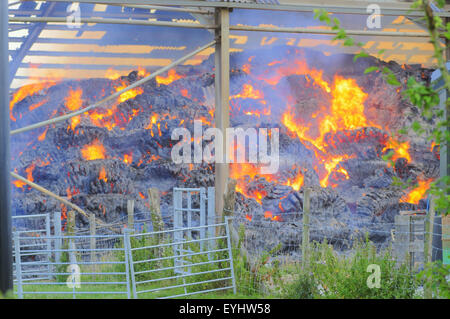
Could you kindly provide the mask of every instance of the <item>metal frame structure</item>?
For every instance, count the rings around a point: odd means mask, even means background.
[[[167,10],[189,12],[196,15],[211,14],[214,10],[214,24],[208,24],[164,23],[146,22],[130,20],[126,22],[115,19],[85,20],[100,23],[127,23],[181,27],[215,29],[215,40],[186,56],[177,60],[149,76],[138,81],[124,89],[84,109],[50,120],[12,131],[11,134],[16,134],[64,120],[83,113],[117,97],[121,94],[146,82],[156,76],[170,69],[206,48],[215,45],[215,94],[216,98],[215,123],[217,128],[224,130],[229,126],[229,76],[230,62],[229,55],[230,49],[229,40],[230,30],[266,32],[336,34],[335,30],[315,30],[300,28],[261,27],[247,26],[230,26],[230,10],[235,9],[260,10],[271,10],[291,12],[311,12],[317,8],[325,8],[328,12],[348,14],[367,14],[365,7],[368,3],[358,3],[352,4],[341,2],[337,4],[312,4],[278,5],[213,1],[165,0],[130,0],[126,2],[122,0],[77,0],[78,3],[102,4],[146,8],[150,6],[164,6]],[[0,162],[2,166],[0,172],[0,233],[2,237],[0,241],[0,290],[5,291],[12,287],[11,273],[10,230],[10,196],[9,157],[9,134],[8,94],[9,72],[3,72],[0,81],[2,102],[0,112]],[[227,190],[228,178],[228,163],[216,164],[215,193],[216,213],[218,217],[222,216],[224,201],[223,197]],[[8,65],[8,9],[6,0],[0,4],[0,20],[2,33],[0,48],[0,62],[4,71]],[[407,4],[390,5],[383,2],[379,4],[384,15],[406,15],[412,17],[418,17],[423,15],[418,11],[410,11]],[[346,33],[359,35],[376,36],[427,37],[428,33],[403,33],[395,32],[354,30]],[[38,26],[42,27],[46,21],[65,22],[60,19],[48,17],[34,18],[17,17],[9,19],[12,22],[39,22]],[[447,5],[444,12],[436,13],[442,17],[450,18],[450,9]],[[14,178],[19,178],[30,186],[36,188],[34,184],[12,172]],[[24,52],[19,52],[15,58],[12,73],[14,69]],[[53,0],[52,3],[67,2],[67,0]],[[47,15],[51,13],[51,5],[48,9]],[[30,43],[25,43],[24,50],[28,47]],[[202,21],[211,21],[205,17]],[[33,43],[32,36],[28,42]],[[223,143],[225,152],[226,143]],[[52,196],[50,192],[46,194]]]

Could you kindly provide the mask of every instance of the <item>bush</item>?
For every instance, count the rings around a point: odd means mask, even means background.
[[[418,284],[416,277],[404,263],[398,266],[389,249],[381,253],[377,253],[374,245],[367,241],[355,243],[352,256],[344,257],[338,256],[331,246],[325,242],[321,244],[313,243],[311,249],[310,264],[308,269],[301,269],[295,281],[284,289],[284,297],[289,298],[330,298],[363,299],[374,298],[378,299],[385,298],[415,298]],[[368,288],[367,280],[371,273],[366,271],[370,264],[379,265],[381,272],[380,288]],[[297,291],[301,288],[305,291]]]

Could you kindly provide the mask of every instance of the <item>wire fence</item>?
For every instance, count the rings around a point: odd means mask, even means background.
[[[16,218],[15,229],[19,236],[22,281],[49,282],[73,272],[74,259],[81,267],[83,281],[93,285],[85,295],[103,295],[100,286],[109,282],[113,285],[127,285],[126,290],[115,291],[119,297],[185,297],[199,293],[232,289],[241,295],[263,297],[281,296],[286,288],[294,284],[307,263],[312,277],[317,277],[319,290],[326,296],[328,283],[323,282],[324,273],[334,271],[331,266],[344,273],[355,263],[355,256],[367,255],[364,262],[381,263],[391,273],[384,281],[398,280],[394,291],[405,291],[399,297],[423,296],[423,286],[413,278],[422,270],[427,260],[443,260],[448,263],[450,253],[448,247],[450,224],[447,219],[420,213],[396,216],[394,221],[372,220],[363,222],[357,218],[345,222],[324,218],[322,212],[309,212],[309,218],[304,220],[304,212],[279,218],[266,214],[255,214],[250,217],[246,213],[235,212],[229,228],[222,217],[216,216],[202,217],[199,202],[194,205],[186,198],[179,202],[180,217],[165,216],[165,229],[162,233],[153,231],[151,213],[141,213],[130,218],[125,216],[108,223],[74,226],[72,240],[57,231],[61,228],[58,214],[33,215],[31,225],[24,222],[24,218]],[[362,267],[359,271],[360,285],[364,285],[369,274]],[[85,271],[90,267],[106,274],[102,275],[90,270]],[[71,289],[66,295],[76,296]],[[66,281],[54,285],[67,286]],[[114,275],[121,276],[120,280],[113,279]],[[127,232],[131,234],[129,238],[124,237]],[[219,224],[224,230],[217,231]],[[371,244],[364,246],[366,239]],[[159,286],[163,281],[166,288]],[[231,243],[225,243],[228,237]]]
[[[179,227],[162,231],[140,232],[124,227],[120,235],[85,234],[86,229],[76,229],[77,235],[53,235],[31,236],[25,231],[14,233],[14,258],[15,292],[19,298],[39,298],[43,297],[58,298],[172,298],[236,289],[233,267],[233,259],[228,221],[222,223],[204,226]],[[213,233],[201,237],[202,229],[214,229]],[[111,230],[112,223],[96,229],[101,232],[106,229]],[[123,221],[119,221],[115,224],[120,225]],[[187,237],[182,235],[187,234],[193,235]],[[47,258],[40,258],[41,254]]]
[[[305,259],[307,259],[309,274],[317,280],[319,288],[326,295],[320,283],[325,278],[332,276],[334,271],[346,271],[345,267],[353,267],[357,258],[367,266],[378,261],[390,274],[384,274],[384,283],[395,279],[403,282],[395,287],[401,297],[423,297],[423,287],[421,282],[415,280],[417,274],[423,269],[428,257],[432,260],[448,260],[449,250],[443,248],[443,243],[450,240],[449,224],[442,221],[441,216],[435,216],[431,221],[429,215],[401,216],[393,222],[373,222],[364,224],[350,223],[345,225],[336,221],[325,222],[316,216],[320,216],[320,212],[310,212],[311,218],[308,224],[304,223],[302,215],[294,221],[288,218],[289,221],[278,220],[268,215],[256,215],[250,217],[246,215],[236,216],[233,220],[232,235],[236,244],[235,254],[243,256],[245,261],[236,267],[236,279],[238,283],[238,291],[265,296],[279,296],[288,286],[293,284],[305,266]],[[360,286],[366,286],[366,279],[371,274],[360,268]],[[306,246],[303,240],[305,231],[307,231],[309,240]],[[405,225],[405,218],[412,218]],[[427,230],[427,223],[431,224]]]

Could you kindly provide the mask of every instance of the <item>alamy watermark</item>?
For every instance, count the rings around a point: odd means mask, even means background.
[[[375,264],[371,264],[367,267],[366,271],[372,274],[368,276],[367,281],[367,287],[370,289],[376,288],[380,288],[381,286],[381,268],[379,265]]]
[[[225,137],[225,149],[224,146],[224,134],[219,128],[208,128],[203,132],[202,122],[198,120],[194,120],[194,137],[187,128],[177,128],[173,130],[171,136],[172,140],[180,141],[172,147],[171,155],[173,162],[177,164],[186,163],[247,163],[260,164],[260,174],[273,174],[277,172],[279,167],[279,128],[273,128],[269,129],[265,128],[226,128]],[[203,148],[203,141],[209,141]]]
[[[371,4],[367,6],[366,12],[370,14],[366,21],[366,24],[367,28],[372,29],[376,29],[374,28],[380,29],[381,27],[381,9],[379,5],[375,4]]]
[[[79,28],[81,27],[81,12],[80,8],[79,3],[72,3],[67,6],[66,11],[68,14],[66,20],[67,27],[70,29]]]

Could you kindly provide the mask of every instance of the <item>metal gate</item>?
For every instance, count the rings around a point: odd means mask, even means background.
[[[186,296],[209,292],[231,289],[236,293],[236,288],[228,220],[223,223],[188,227],[149,233],[133,234],[126,234],[129,245],[129,257],[132,283],[133,297],[156,298],[166,299]],[[203,237],[187,239],[178,237],[182,233],[192,234],[195,232],[200,234],[205,233]],[[204,232],[208,229],[219,229],[224,229],[221,236]],[[181,264],[180,260],[186,261]]]
[[[215,236],[215,227],[211,226],[205,227],[197,227],[195,226],[215,225],[214,187],[209,187],[206,192],[206,188],[173,188],[173,212],[174,228],[173,237],[174,241],[173,252],[175,256],[174,261],[175,266],[180,266],[175,269],[175,273],[186,274],[191,272],[191,267],[181,267],[187,265],[191,262],[183,256],[186,254],[192,254],[192,249],[184,243],[193,239],[200,239],[200,251],[204,251],[204,249],[213,249],[214,241],[204,242],[207,235],[211,238]]]
[[[71,236],[52,236],[26,237],[18,232],[14,232],[14,248],[16,275],[17,279],[15,283],[17,297],[22,299],[26,296],[33,295],[37,296],[48,295],[65,298],[109,298],[116,296],[130,298],[130,281],[128,241],[125,234],[121,235]],[[87,239],[94,238],[98,240],[108,240],[112,243],[111,247],[103,248],[95,248],[83,247],[82,243]],[[37,261],[26,259],[31,254],[51,253],[58,252],[62,259]],[[74,263],[68,256],[72,254],[80,255],[92,253],[102,253],[102,258],[98,260],[92,260],[86,261],[81,258]],[[39,245],[32,242],[44,243],[47,247],[55,247],[57,242],[62,241],[63,245],[59,248],[46,249],[36,248]],[[35,247],[34,250],[24,251],[23,247]],[[31,269],[26,273],[30,276],[28,279],[24,277],[26,268]],[[29,241],[26,246],[20,244],[25,240]],[[68,245],[69,241],[74,245]]]
[[[26,266],[21,269],[21,280],[29,280],[50,279],[49,274],[51,271],[49,264],[52,255],[50,242],[41,238],[51,236],[50,215],[48,214],[35,214],[33,215],[24,215],[12,216],[12,222],[14,233],[19,234],[20,238],[18,243],[16,243],[16,236],[13,237],[13,248],[17,245],[22,249],[21,257],[28,260],[32,260],[34,262]],[[14,276],[14,280],[17,281],[17,271],[16,263],[13,264]],[[15,249],[12,253],[15,261]]]

